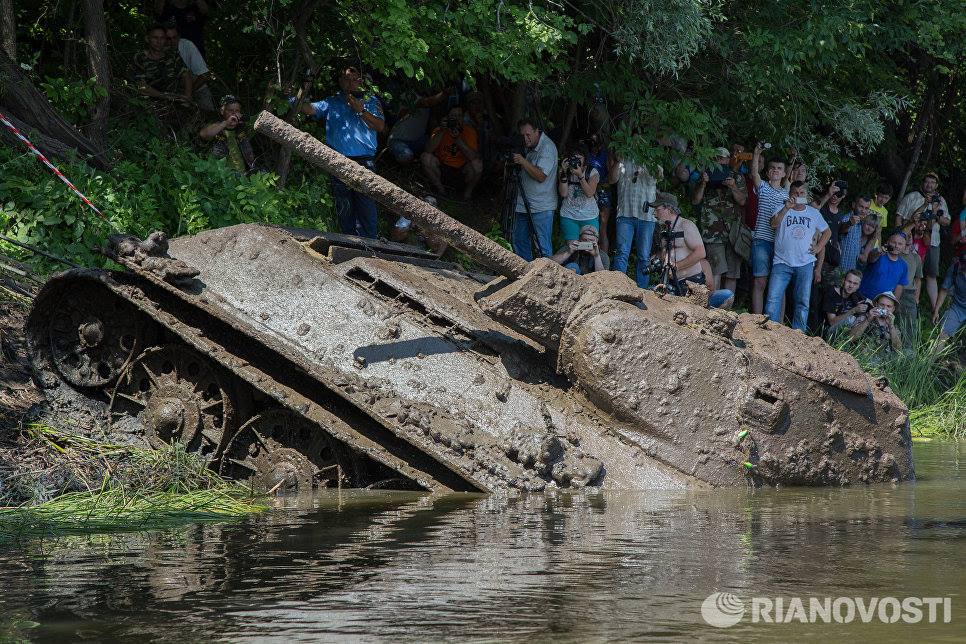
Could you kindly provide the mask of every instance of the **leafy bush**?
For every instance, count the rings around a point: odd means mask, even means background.
[[[0,146],[0,195],[0,229],[11,236],[87,266],[102,266],[107,261],[96,252],[113,229],[143,237],[154,230],[165,230],[171,237],[239,223],[259,222],[329,230],[333,224],[333,211],[327,178],[320,173],[302,176],[294,172],[286,189],[278,189],[276,175],[262,172],[242,177],[222,162],[156,137],[150,130],[130,127],[115,134],[118,160],[110,172],[95,171],[82,162],[60,162],[56,164],[91,201],[110,218],[110,225],[100,219],[56,177],[24,151]],[[25,256],[9,246],[4,249],[48,270],[56,267],[40,258]]]

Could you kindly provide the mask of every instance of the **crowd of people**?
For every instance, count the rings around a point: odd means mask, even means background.
[[[917,188],[902,195],[893,214],[888,209],[894,188],[884,182],[872,193],[850,194],[848,182],[838,176],[815,191],[816,181],[800,158],[783,158],[767,143],[758,143],[749,152],[740,144],[715,149],[710,163],[693,164],[687,147],[670,143],[679,156],[669,172],[607,149],[605,138],[597,133],[570,145],[563,155],[538,121],[527,117],[517,123],[518,142],[502,157],[497,150],[494,122],[484,107],[483,97],[465,84],[414,98],[388,120],[380,97],[362,91],[363,76],[350,65],[336,72],[337,93],[318,101],[289,99],[308,118],[324,123],[326,145],[374,171],[380,148],[399,164],[416,164],[435,197],[471,200],[484,175],[505,162],[516,191],[512,222],[507,233],[515,253],[527,260],[545,256],[581,274],[604,270],[629,271],[639,287],[663,289],[680,295],[703,283],[711,293],[711,306],[734,307],[740,283],[747,284],[748,299],[740,304],[779,323],[787,319],[794,330],[825,335],[850,334],[888,352],[901,350],[918,322],[923,283],[933,321],[941,326],[940,344],[956,333],[966,321],[966,191],[962,197],[963,210],[955,217],[941,194],[938,175],[928,171]],[[200,0],[158,0],[159,23],[147,30],[144,50],[135,57],[133,79],[142,94],[161,104],[191,105],[219,116],[199,131],[199,138],[211,144],[212,154],[243,174],[254,170],[256,162],[240,100],[228,94],[216,103],[210,89],[211,75],[204,59],[203,26],[208,7]],[[378,234],[377,209],[373,199],[331,179],[338,225],[343,233],[375,238]],[[695,219],[687,218],[673,193],[659,191],[658,183],[669,183],[690,202]],[[392,229],[392,239],[407,240],[412,224],[401,217]],[[939,273],[943,255],[954,257],[944,276]],[[554,252],[555,228],[564,244]]]

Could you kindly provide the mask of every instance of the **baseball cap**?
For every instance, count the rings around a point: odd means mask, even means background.
[[[715,157],[729,157],[730,159],[731,154],[729,149],[725,147],[719,147],[715,149]]]

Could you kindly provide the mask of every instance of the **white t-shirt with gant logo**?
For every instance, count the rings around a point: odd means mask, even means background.
[[[784,215],[776,232],[773,264],[781,263],[794,268],[808,265],[816,261],[816,256],[810,252],[812,244],[819,234],[828,229],[828,225],[819,211],[811,206],[807,205],[801,210],[791,209]],[[773,211],[772,216],[781,210],[783,203]]]

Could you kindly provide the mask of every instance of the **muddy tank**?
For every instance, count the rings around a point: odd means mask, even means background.
[[[36,378],[56,410],[68,416],[81,408],[117,439],[159,446],[178,440],[227,475],[269,489],[336,485],[469,492],[596,487],[624,489],[761,485],[839,485],[913,479],[908,411],[883,381],[873,382],[850,356],[762,317],[707,309],[706,293],[683,299],[640,290],[625,275],[611,271],[581,277],[546,259],[528,262],[267,113],[261,114],[256,129],[471,256],[486,272],[466,271],[413,246],[262,225],[241,225],[174,239],[114,237],[109,252],[126,271],[74,270],[53,277],[38,296],[26,327]]]

